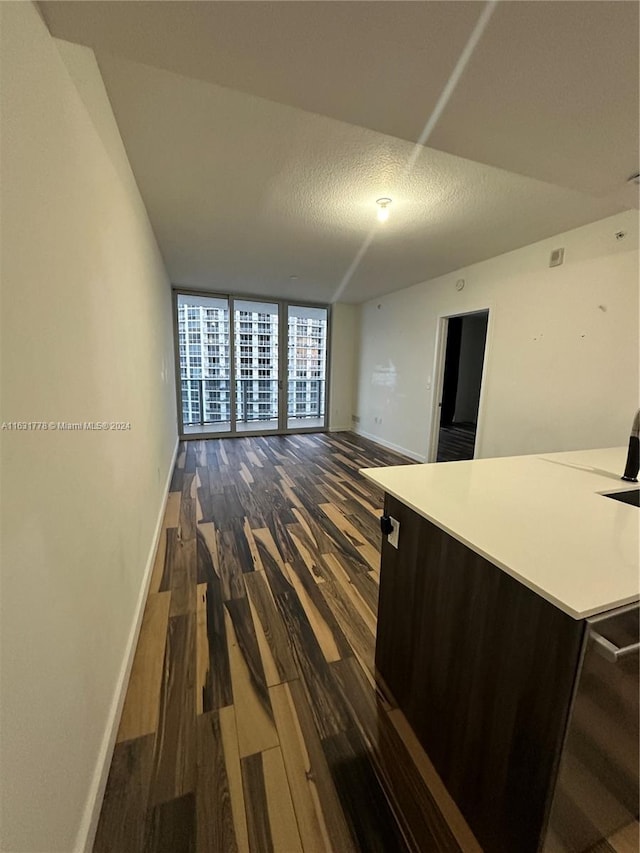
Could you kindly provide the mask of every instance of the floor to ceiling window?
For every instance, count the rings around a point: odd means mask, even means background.
[[[326,308],[288,305],[288,387],[287,425],[290,430],[300,427],[322,427],[325,420],[326,362],[328,313]]]
[[[231,381],[230,315],[228,298],[179,294],[177,298],[177,322],[181,410],[182,424],[185,432],[219,431],[228,432],[231,428]]]
[[[279,303],[274,303],[234,299],[236,417],[237,432],[278,430],[280,389],[279,368]]]
[[[191,435],[286,432],[326,428],[327,377],[328,309],[323,306],[308,306],[283,302],[183,292],[175,292],[176,343],[176,368],[179,378],[180,419],[181,433],[187,437]]]

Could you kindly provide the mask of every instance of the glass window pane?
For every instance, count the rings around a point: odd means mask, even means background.
[[[240,432],[278,429],[279,375],[279,305],[275,303],[236,299],[234,303],[236,363],[236,429]]]
[[[288,309],[288,392],[287,421],[288,427],[292,429],[304,427],[323,427],[325,422],[326,370],[326,354],[328,315],[326,308],[320,308],[290,305]]]
[[[177,305],[183,427],[186,434],[201,432],[227,432],[231,429],[230,388],[230,362],[229,307],[227,298],[178,294]]]

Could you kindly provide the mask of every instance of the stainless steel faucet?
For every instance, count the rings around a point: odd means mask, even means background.
[[[633,420],[629,443],[628,452],[625,470],[621,479],[625,481],[638,482],[638,474],[640,466],[640,409],[638,409]]]

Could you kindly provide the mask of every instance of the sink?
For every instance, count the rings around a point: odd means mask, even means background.
[[[604,496],[633,506],[640,507],[640,488],[606,494]]]

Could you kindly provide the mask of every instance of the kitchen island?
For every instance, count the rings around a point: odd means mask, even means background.
[[[383,538],[376,658],[377,676],[403,712],[485,851],[533,852],[542,847],[576,680],[584,653],[586,618],[639,600],[640,513],[636,507],[605,496],[631,489],[620,480],[627,449],[610,449],[363,470],[363,474],[385,490],[385,512],[398,526],[398,548]]]

